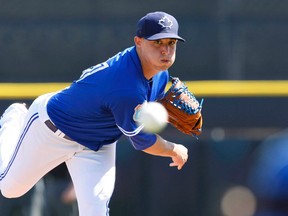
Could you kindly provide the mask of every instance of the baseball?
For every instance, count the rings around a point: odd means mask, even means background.
[[[154,133],[158,133],[162,131],[166,126],[168,121],[168,115],[167,111],[162,104],[161,104],[157,102],[148,102],[142,106],[139,115],[138,123],[142,125],[143,123],[144,127],[143,129],[145,132]]]

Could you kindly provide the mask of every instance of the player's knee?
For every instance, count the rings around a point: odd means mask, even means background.
[[[105,200],[100,200],[102,201],[93,202],[79,203],[79,215],[92,216],[96,215],[101,216],[105,216],[109,215],[109,208],[108,206],[109,200],[103,201]]]
[[[4,181],[2,181],[1,184],[1,192],[4,197],[9,198],[17,198],[25,194],[27,190],[24,190],[24,188],[18,187],[14,185],[12,185],[9,181],[8,183]]]
[[[17,198],[21,196],[23,194],[16,193],[13,191],[9,190],[1,189],[1,194],[6,198]]]
[[[104,216],[109,215],[109,209],[108,205],[113,192],[113,190],[112,188],[108,190],[103,189],[97,193],[96,193],[89,197],[88,196],[84,197],[82,196],[77,198],[79,209],[80,215],[90,216],[95,215]]]

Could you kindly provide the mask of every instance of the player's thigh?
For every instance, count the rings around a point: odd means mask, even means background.
[[[106,215],[108,210],[108,203],[112,195],[114,189],[115,179],[115,155],[116,143],[111,144],[103,146],[100,150],[96,152],[88,149],[85,149],[81,152],[76,153],[73,157],[66,162],[73,181],[77,198],[79,208],[79,212],[81,216],[83,215],[87,216],[92,215]]]
[[[69,158],[73,156],[76,151],[79,151],[79,144],[71,141],[67,141],[62,138],[58,137],[50,130],[46,126],[39,118],[34,118],[33,122],[29,122],[21,135],[13,156],[10,161],[8,166],[1,177],[1,192],[8,197],[17,197],[22,195],[32,188],[37,181],[52,169]]]

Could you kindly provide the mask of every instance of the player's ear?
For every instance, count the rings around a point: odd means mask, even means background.
[[[141,44],[142,38],[141,38],[137,36],[134,37],[134,42],[137,47],[141,46]]]

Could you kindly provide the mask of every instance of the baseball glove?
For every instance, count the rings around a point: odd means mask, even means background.
[[[165,94],[163,98],[158,101],[165,107],[168,113],[169,117],[168,121],[172,125],[185,134],[192,135],[196,137],[201,134],[202,130],[202,124],[203,122],[201,112],[203,100],[202,98],[200,105],[199,103],[192,93],[188,90],[187,86],[176,77],[172,77],[172,85]]]

